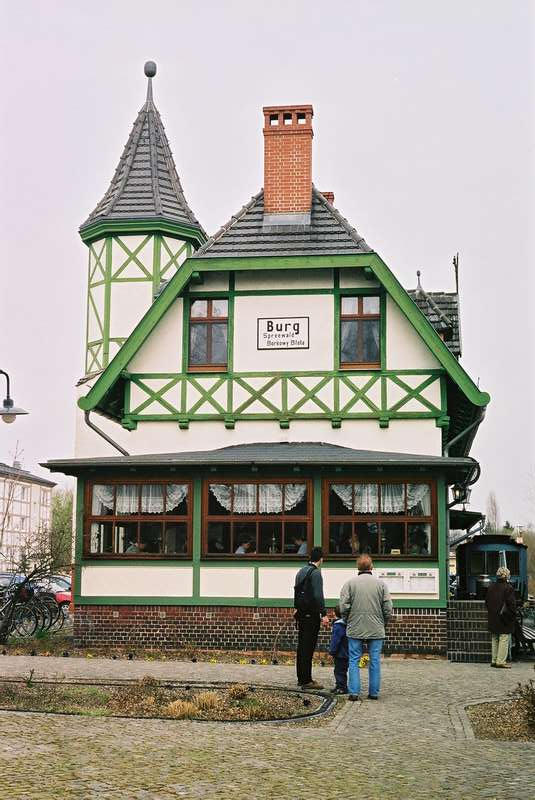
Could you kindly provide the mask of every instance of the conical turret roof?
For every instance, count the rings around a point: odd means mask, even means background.
[[[205,235],[203,229],[190,208],[185,198],[162,121],[153,100],[152,87],[152,78],[156,71],[156,64],[147,61],[145,72],[148,78],[147,99],[138,114],[107,192],[80,228],[82,233],[92,225],[109,221],[122,222],[133,220],[160,220],[197,229],[204,240]]]

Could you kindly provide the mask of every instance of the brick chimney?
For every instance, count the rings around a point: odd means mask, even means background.
[[[288,106],[264,107],[264,225],[310,224],[310,217],[312,197],[312,142],[313,134],[312,125],[313,109],[311,105],[293,105]]]

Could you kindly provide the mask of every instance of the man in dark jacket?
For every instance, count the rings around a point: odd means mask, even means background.
[[[323,581],[320,569],[323,562],[323,552],[321,548],[315,546],[311,551],[309,563],[300,569],[296,576],[294,590],[294,605],[296,609],[294,614],[298,630],[298,641],[296,661],[297,678],[300,688],[306,688],[323,689],[322,685],[312,680],[311,672],[313,655],[317,642],[320,624],[328,625],[329,621],[326,612],[323,591]]]
[[[513,586],[508,581],[511,572],[505,567],[500,567],[497,571],[497,581],[490,584],[486,597],[486,604],[488,612],[488,626],[491,634],[492,648],[491,667],[510,669],[510,665],[506,663],[508,651],[510,636],[514,631],[516,606],[515,594]]]

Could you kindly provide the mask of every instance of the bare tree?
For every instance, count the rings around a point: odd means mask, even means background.
[[[487,511],[486,515],[487,521],[487,533],[495,534],[499,531],[501,526],[500,521],[500,515],[498,503],[495,492],[491,491],[488,496],[487,501]]]

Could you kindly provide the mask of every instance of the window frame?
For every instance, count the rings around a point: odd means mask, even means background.
[[[231,307],[231,299],[227,292],[216,296],[206,296],[201,293],[198,294],[189,294],[185,317],[187,323],[185,327],[185,368],[187,372],[229,372],[229,366],[231,349],[230,342],[230,336],[232,329],[230,322],[232,310]],[[226,360],[225,364],[190,364],[191,352],[191,333],[192,325],[206,325],[210,333],[210,343],[211,341],[211,325],[226,322],[227,332],[227,345]],[[216,317],[211,313],[213,301],[227,300],[227,317]],[[206,317],[192,317],[191,314],[193,303],[198,301],[203,301],[207,302],[208,313]]]
[[[210,561],[217,560],[231,561],[258,560],[268,561],[283,560],[303,560],[304,556],[299,556],[295,553],[288,554],[282,553],[273,554],[256,552],[251,554],[221,553],[208,553],[208,527],[210,522],[255,522],[255,523],[276,521],[281,522],[305,522],[307,529],[307,550],[309,554],[313,546],[314,520],[313,481],[309,478],[295,477],[241,478],[211,476],[202,480],[201,526],[201,559]],[[246,514],[236,515],[232,513],[221,515],[212,515],[208,514],[209,502],[209,484],[253,484],[257,485],[266,484],[295,484],[304,483],[307,489],[307,515],[278,514]],[[257,544],[259,534],[257,530]]]
[[[386,306],[384,293],[379,287],[375,290],[342,290],[337,297],[338,309],[338,334],[337,361],[339,370],[379,370],[385,368],[384,359],[384,349],[386,345],[385,320]],[[354,320],[379,320],[379,360],[375,362],[352,362],[342,361],[342,328],[343,322]],[[368,314],[360,313],[363,308],[363,299],[377,296],[379,300],[379,312],[375,314]],[[342,308],[343,300],[348,298],[356,298],[358,302],[358,310],[356,314],[342,314]]]
[[[84,517],[82,551],[83,560],[138,560],[142,559],[151,560],[187,560],[191,561],[193,549],[193,482],[189,479],[182,479],[179,475],[171,478],[134,478],[100,476],[87,482],[85,489],[84,504]],[[91,525],[95,522],[111,522],[115,525],[117,521],[124,522],[163,522],[180,522],[186,524],[186,539],[187,547],[185,553],[150,553],[146,552],[130,553],[90,553]],[[187,515],[168,515],[164,513],[160,515],[142,515],[140,511],[136,514],[92,515],[93,485],[136,485],[140,486],[149,484],[154,485],[180,484],[188,486],[187,505]],[[114,493],[114,503],[116,499],[116,487]]]
[[[343,554],[331,553],[329,549],[329,530],[331,522],[368,523],[373,522],[378,524],[399,522],[405,524],[405,538],[406,544],[408,535],[407,524],[431,524],[431,545],[429,554],[393,554],[371,553],[372,558],[378,561],[405,561],[409,562],[426,561],[438,561],[438,524],[437,501],[437,484],[435,480],[427,475],[410,475],[401,477],[351,476],[340,476],[325,477],[322,482],[322,543],[325,559],[344,560],[354,560],[358,555],[353,553]],[[373,514],[364,514],[330,515],[329,510],[329,487],[331,483],[340,484],[376,484],[380,485],[403,484],[428,484],[431,492],[431,512],[429,516],[409,516],[406,509],[404,515],[379,513]]]

